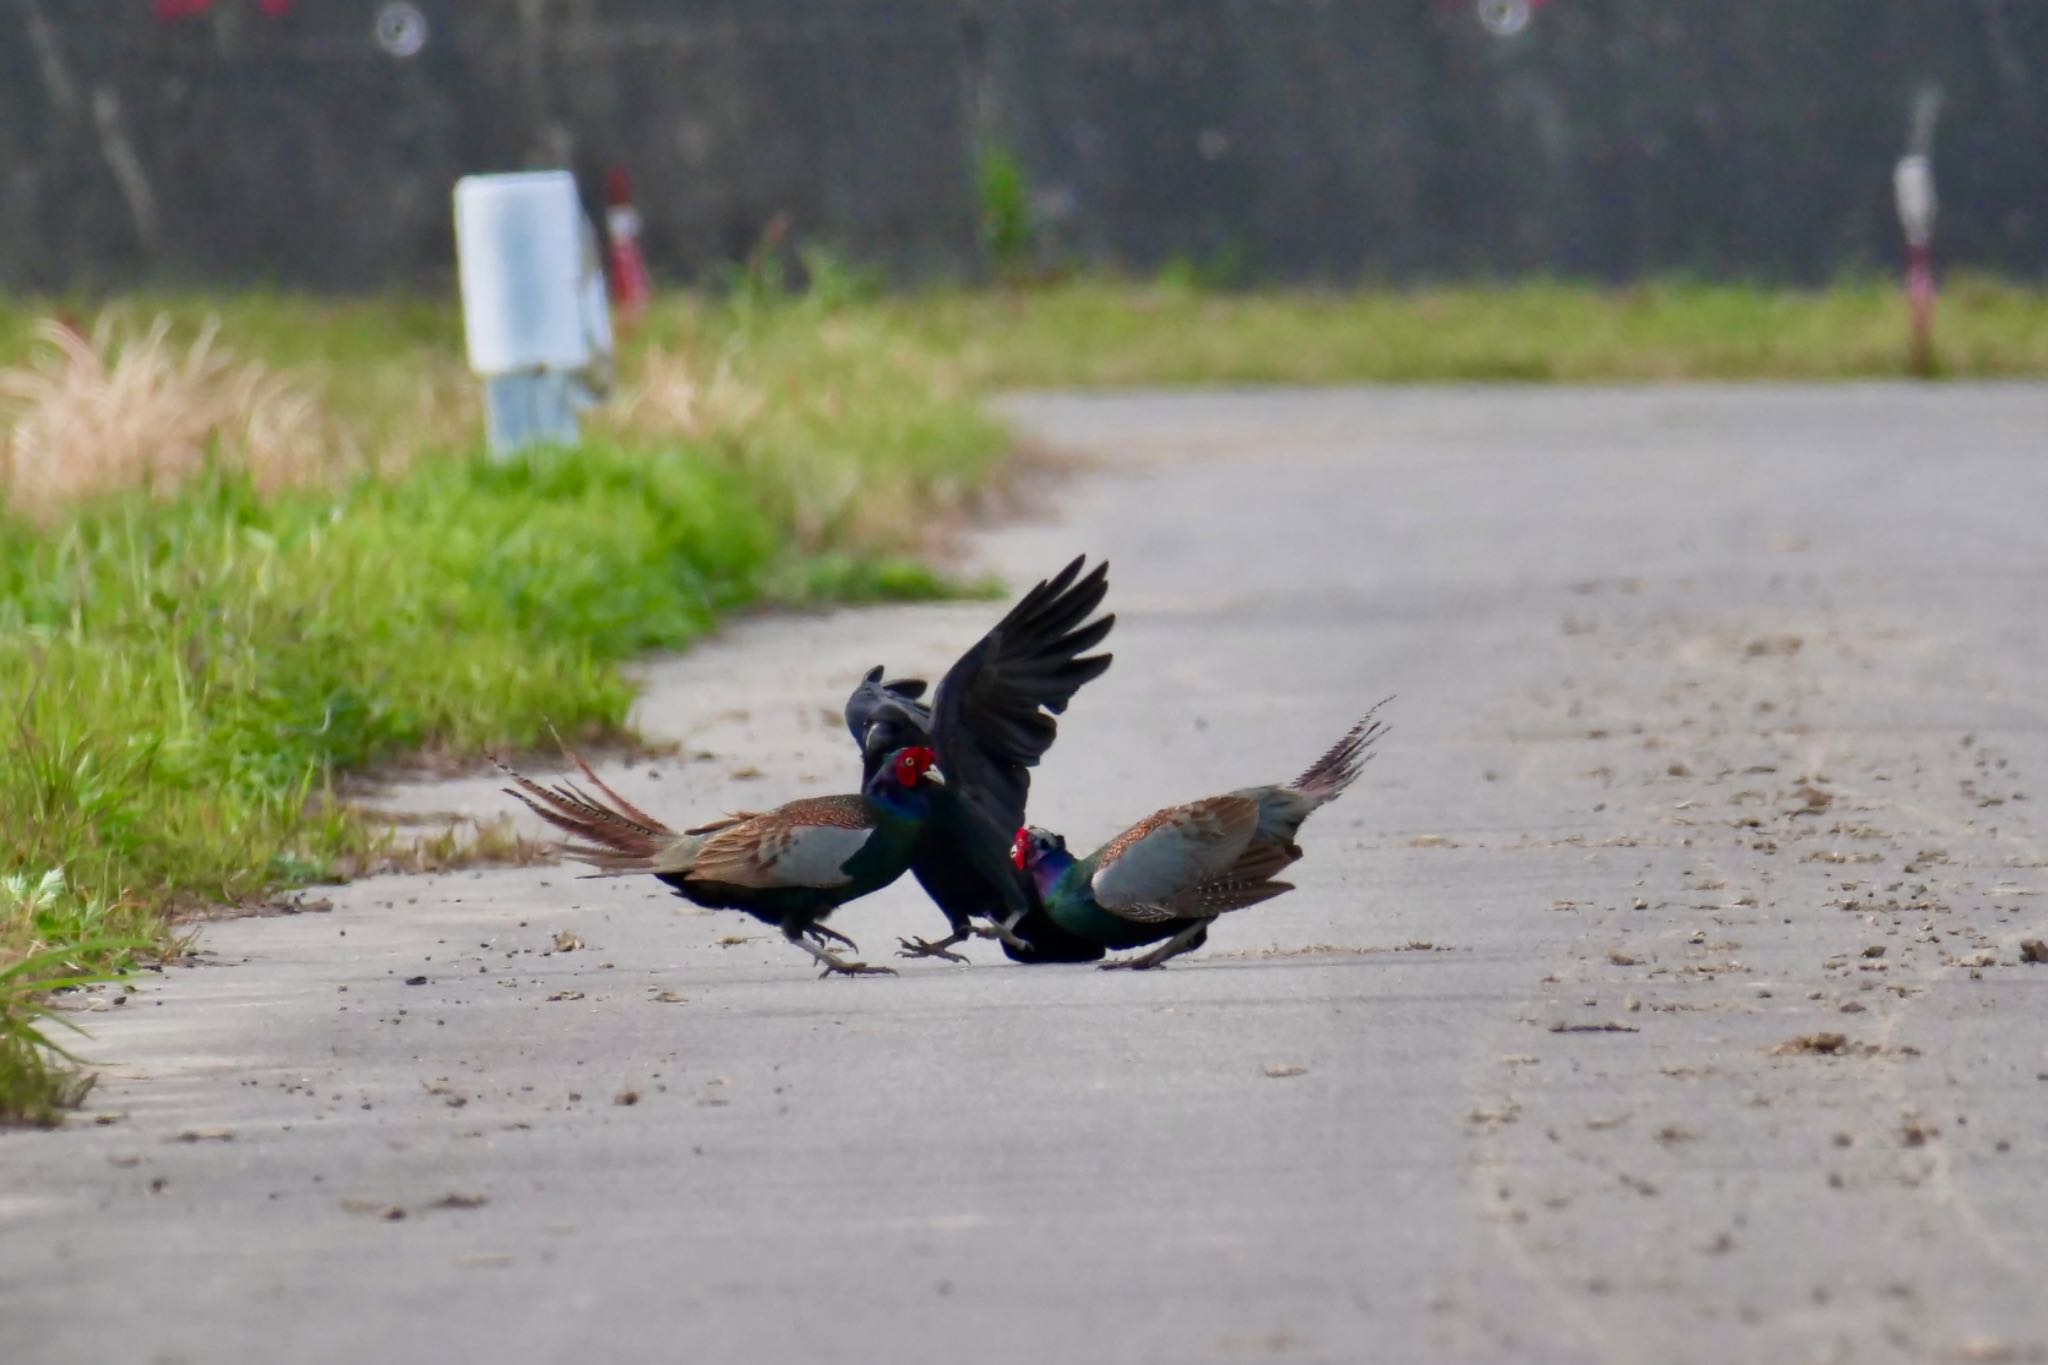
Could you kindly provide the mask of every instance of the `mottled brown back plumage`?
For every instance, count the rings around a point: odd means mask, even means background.
[[[1235,795],[1222,795],[1159,810],[1116,836],[1101,851],[1095,860],[1098,870],[1112,865],[1149,837],[1169,826],[1182,827],[1191,842],[1211,844],[1249,837],[1257,822],[1257,808],[1253,803]]]

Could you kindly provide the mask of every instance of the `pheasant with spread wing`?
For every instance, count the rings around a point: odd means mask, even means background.
[[[947,777],[947,787],[930,798],[930,815],[911,855],[911,871],[948,919],[951,933],[942,940],[901,939],[903,955],[967,960],[950,949],[973,933],[1002,938],[1012,957],[1025,950],[1068,960],[1092,960],[1102,949],[1069,937],[1047,919],[1008,856],[1013,833],[1024,823],[1031,771],[1057,738],[1057,722],[1078,690],[1110,667],[1111,654],[1086,654],[1110,634],[1115,615],[1090,620],[1107,594],[1107,562],[1083,575],[1083,555],[1026,593],[996,625],[947,671],[927,707],[922,679],[884,680],[880,666],[869,672],[846,702],[845,719],[864,756],[864,775],[870,778],[903,746],[930,746]],[[976,930],[974,917],[993,919],[994,929]]]

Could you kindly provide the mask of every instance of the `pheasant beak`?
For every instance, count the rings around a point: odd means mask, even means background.
[[[943,789],[947,786],[947,781],[939,768],[934,766],[926,768],[922,779],[928,784]]]

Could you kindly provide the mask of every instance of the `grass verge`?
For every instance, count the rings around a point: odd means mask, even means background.
[[[1073,386],[1490,382],[1632,383],[1689,380],[1830,380],[1904,377],[1908,315],[1900,288],[1889,280],[1854,281],[1813,291],[1669,281],[1618,289],[1548,282],[1403,290],[1223,292],[1167,283],[1138,286],[1082,280],[1032,292],[936,291],[889,300],[881,310],[926,346],[952,356],[966,382],[978,388]],[[1966,275],[1945,281],[1935,328],[1941,374],[1956,378],[2038,377],[2048,373],[2048,290]]]

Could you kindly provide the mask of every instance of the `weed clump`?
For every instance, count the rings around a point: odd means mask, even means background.
[[[35,354],[0,374],[0,501],[20,515],[47,523],[70,505],[104,494],[133,490],[168,498],[201,477],[215,462],[237,472],[265,495],[346,477],[361,465],[354,444],[323,409],[316,395],[259,361],[241,360],[219,342],[217,321],[209,319],[188,344],[174,343],[169,318],[160,315],[143,332],[123,331],[112,316],[103,316],[88,334],[57,318],[34,323]]]

